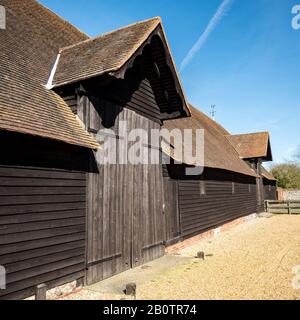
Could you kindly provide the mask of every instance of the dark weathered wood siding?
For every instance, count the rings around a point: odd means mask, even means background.
[[[136,75],[129,75],[126,79],[126,81],[122,80],[115,81],[115,83],[107,88],[101,95],[101,97],[106,99],[119,105],[132,110],[143,116],[152,120],[159,123],[161,118],[160,110],[157,104],[150,82],[147,78],[142,79]]]
[[[36,285],[44,283],[50,288],[83,277],[85,266],[85,230],[86,208],[86,175],[84,171],[85,163],[85,156],[83,150],[61,144],[27,136],[7,133],[1,133],[1,150],[5,151],[0,163],[0,264],[6,268],[7,276],[7,290],[0,290],[0,299],[20,299],[34,294]],[[73,153],[77,165],[72,160],[68,161]]]
[[[77,101],[77,94],[74,92],[68,95],[63,97],[64,100],[70,108],[74,114],[77,114],[77,106],[78,102]]]
[[[216,181],[213,180],[204,182],[206,191],[205,194],[201,194],[199,181],[179,181],[179,197],[180,213],[182,225],[182,234],[183,238],[189,237],[200,233],[223,224],[228,221],[256,212],[256,194],[254,185],[246,183],[226,181]],[[234,193],[232,190],[234,183]]]
[[[174,180],[164,177],[164,204],[165,226],[165,235],[166,245],[170,245],[180,241],[181,231],[180,219],[178,201],[179,201],[178,194],[178,181]]]
[[[257,192],[255,178],[248,177],[241,175],[220,170],[206,169],[204,173],[201,177],[185,177],[181,174],[184,172],[180,169],[169,173],[174,178],[169,180],[178,185],[178,191],[173,191],[172,197],[176,199],[176,192],[178,192],[178,197],[179,215],[178,220],[180,223],[180,239],[182,240],[194,236],[240,217],[248,215],[257,212]],[[173,226],[166,224],[170,229],[166,231],[167,239],[167,243],[171,243],[177,238],[172,232]],[[174,211],[168,210],[166,220],[173,219]],[[165,193],[171,192],[169,183],[164,184]]]
[[[270,181],[266,179],[263,180],[264,190],[264,200],[277,200],[277,192],[276,181]]]

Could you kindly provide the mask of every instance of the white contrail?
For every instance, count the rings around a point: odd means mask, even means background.
[[[181,64],[180,68],[181,72],[190,62],[195,55],[201,48],[205,43],[208,38],[222,18],[224,17],[230,8],[234,0],[223,0],[222,4],[221,4],[216,12],[208,24],[205,30],[190,50],[183,60]]]

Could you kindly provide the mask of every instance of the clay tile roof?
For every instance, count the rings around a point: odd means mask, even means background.
[[[272,173],[265,169],[266,168],[262,166],[262,173],[261,173],[263,177],[267,179],[267,180],[276,181],[277,181],[275,177],[274,177]]]
[[[6,29],[0,31],[0,129],[35,135],[66,142],[72,144],[90,148],[97,148],[98,144],[84,129],[70,109],[60,97],[55,93],[46,89],[45,86],[53,63],[60,47],[68,46],[87,39],[86,35],[44,7],[33,0],[0,0],[0,4],[6,8]]]
[[[52,84],[54,87],[75,82],[115,71],[121,68],[131,57],[147,39],[161,22],[159,16],[151,19],[136,23],[85,41],[61,49],[57,66]]]
[[[263,158],[266,160],[272,160],[272,157],[269,136],[269,132],[260,132],[258,133],[243,134],[237,135],[233,135],[227,136],[228,139],[235,148],[239,154],[241,158],[245,159],[256,158]]]
[[[204,163],[205,167],[226,170],[252,176],[257,176],[253,170],[241,159],[236,151],[226,137],[228,133],[223,127],[202,112],[190,105],[191,117],[165,121],[163,127],[169,130],[177,128],[181,130],[188,129],[204,129]],[[193,145],[195,142],[195,134],[193,131]],[[186,164],[193,164],[192,162]]]

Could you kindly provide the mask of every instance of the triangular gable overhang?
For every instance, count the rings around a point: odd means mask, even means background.
[[[154,37],[159,37],[164,47],[165,53],[166,63],[173,75],[175,89],[181,98],[182,102],[181,111],[175,111],[171,113],[162,113],[162,119],[165,120],[174,119],[184,117],[191,116],[189,106],[178,72],[169,47],[163,26],[160,22],[155,29],[146,40],[130,58],[127,62],[118,69],[109,73],[110,76],[120,79],[124,79],[126,73],[128,69],[132,68],[135,62],[137,57],[143,55],[143,51],[147,46],[151,46]]]
[[[272,149],[271,147],[270,136],[268,132],[263,132],[261,133],[252,133],[233,135],[226,135],[227,138],[239,154],[240,158],[246,161],[260,160],[261,162],[273,161]],[[258,144],[256,140],[257,135],[264,135],[264,138],[259,140],[259,144],[261,146],[263,146],[263,150],[259,150],[255,149],[255,144]],[[248,145],[252,147],[251,151],[247,150],[245,151],[243,147]],[[240,138],[246,136],[247,136],[246,143]]]
[[[64,53],[65,50],[69,50],[69,47],[62,49],[58,55],[53,68],[50,74],[49,80],[47,85],[48,89],[52,89],[58,92],[63,88],[70,86],[78,87],[86,81],[91,82],[96,78],[100,82],[106,83],[109,78],[116,79],[124,79],[128,70],[133,67],[139,56],[142,56],[147,47],[151,46],[155,40],[160,39],[162,45],[164,50],[165,63],[169,69],[172,76],[172,85],[176,93],[180,98],[180,103],[170,103],[167,112],[166,110],[161,112],[161,121],[190,116],[190,112],[186,97],[173,59],[160,18],[154,18],[157,22],[152,30],[139,44],[139,45],[127,54],[117,66],[113,68],[100,73],[96,72],[90,75],[81,77],[63,82],[56,82],[55,80],[57,69],[59,65],[61,57]],[[86,41],[91,41],[94,39],[90,39]]]
[[[259,159],[263,162],[269,162],[273,161],[272,149],[271,146],[270,138],[268,135],[268,140],[266,144],[266,150],[264,154],[258,155],[248,158],[241,158],[244,160],[248,160]]]
[[[268,141],[268,148],[267,155],[265,161],[273,161],[273,157],[271,145],[270,138],[269,136]]]

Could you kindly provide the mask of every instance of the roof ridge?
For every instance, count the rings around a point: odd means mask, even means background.
[[[230,136],[230,133],[224,128],[226,127],[224,127],[215,120],[213,119],[208,115],[204,112],[200,110],[196,107],[190,103],[189,104],[190,106],[198,112],[203,115],[211,121],[217,126],[224,130],[224,132],[228,132],[229,134]],[[220,132],[217,128],[213,127],[212,128],[216,131],[218,131],[221,135],[226,136],[228,136],[228,134],[224,134]]]
[[[266,134],[270,135],[271,134],[267,131],[264,131],[260,132],[247,133],[241,134],[232,134],[226,135],[230,137],[233,136],[242,136],[255,135],[262,134]]]
[[[194,130],[200,128],[205,129],[205,135],[204,144],[208,143],[211,147],[205,147],[204,162],[205,167],[220,169],[241,174],[252,177],[258,177],[254,170],[243,161],[236,150],[228,140],[226,136],[209,121],[211,118],[202,111],[190,104],[191,116],[183,119],[177,119],[169,120],[164,122],[164,127],[170,129],[179,128],[179,130],[190,129]]]
[[[89,38],[90,40],[90,36],[71,23],[67,20],[55,12],[53,11],[45,5],[40,3],[38,0],[33,0],[33,2],[34,2],[43,10],[56,17],[64,23],[70,26],[75,29],[84,36],[88,37],[87,41]]]
[[[108,32],[103,33],[95,37],[90,38],[79,42],[75,44],[61,48],[59,52],[62,53],[62,52],[83,44],[97,40],[99,40],[98,39],[116,32],[122,30],[133,27],[133,26],[145,23],[152,21],[157,21],[157,23],[155,27],[160,23],[162,22],[162,20],[160,16],[156,16],[156,17],[151,18],[133,23],[113,30]]]
[[[246,164],[240,156],[237,150],[236,149],[227,137],[231,135],[223,135],[219,130],[212,126],[210,126],[218,135],[223,136],[226,141],[227,141],[231,148],[234,154],[236,155],[237,159],[239,159],[246,169],[246,167],[245,166],[255,173],[255,171]],[[202,114],[210,120],[219,125],[218,122],[217,122],[210,117],[206,114],[195,107],[191,104],[189,104],[191,107],[201,114]],[[225,128],[223,129],[226,131],[227,131]],[[249,173],[248,175],[250,175]]]

